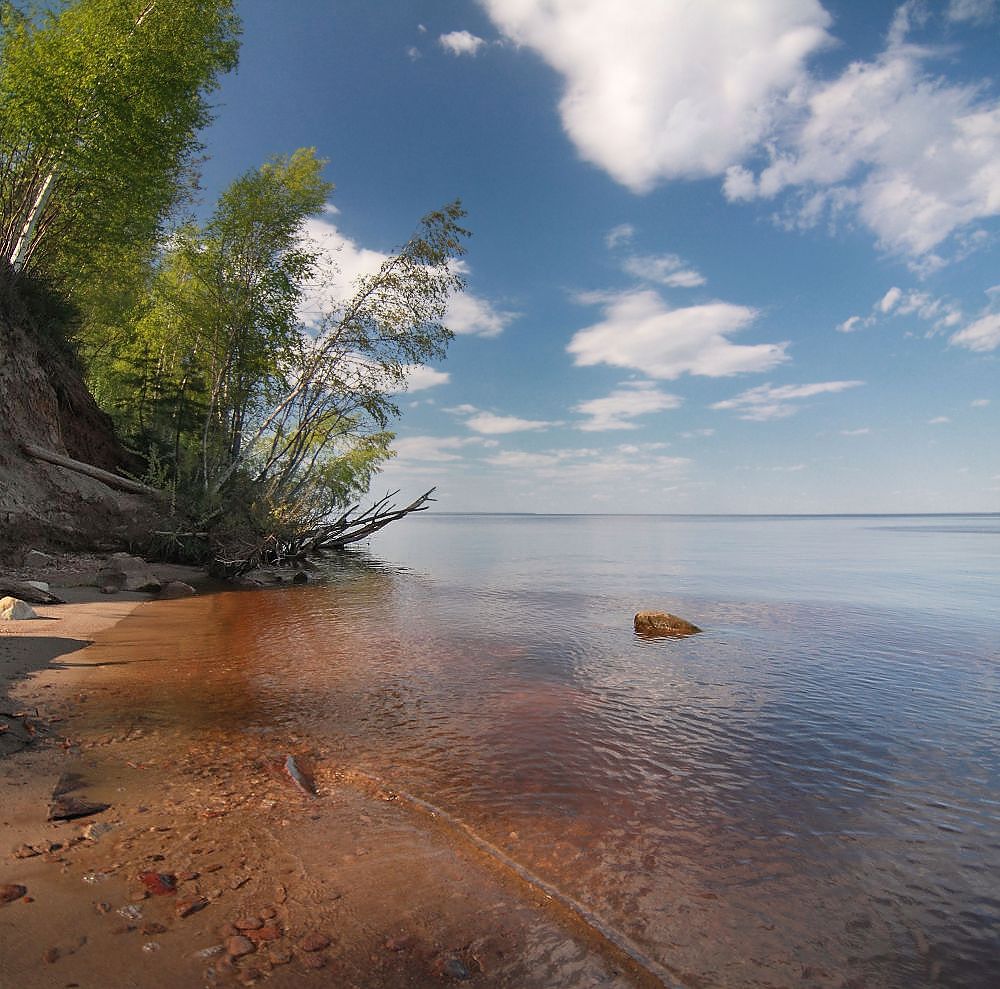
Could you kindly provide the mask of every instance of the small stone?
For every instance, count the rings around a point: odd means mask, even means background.
[[[325,935],[318,932],[311,932],[302,939],[299,943],[299,948],[305,952],[315,952],[320,951],[329,946],[330,942],[330,938]]]
[[[384,947],[389,951],[398,952],[403,951],[411,947],[414,941],[413,937],[409,936],[399,936],[388,939],[385,943]]]
[[[278,940],[282,934],[281,930],[275,925],[267,925],[258,929],[250,930],[246,932],[249,937],[257,943]]]
[[[110,913],[112,909],[111,903],[103,902],[98,902],[95,906],[98,913],[102,915],[106,915]]]
[[[0,886],[0,905],[10,903],[23,897],[27,892],[27,888],[19,884],[5,884]]]
[[[118,935],[128,933],[136,930],[135,925],[121,924],[111,929],[111,934]]]
[[[43,954],[43,960],[48,963],[51,964],[57,961],[61,955],[58,947],[51,947]]]
[[[285,903],[287,898],[287,892],[285,887],[281,885],[276,886],[274,900],[280,905]]]
[[[152,953],[160,950],[161,945],[157,942],[148,942],[143,944],[142,948],[143,952]]]
[[[234,923],[236,928],[240,931],[249,931],[256,930],[263,927],[263,921],[258,917],[244,917],[237,919]]]
[[[179,918],[185,918],[207,906],[207,901],[201,897],[192,897],[178,900],[175,906],[175,912]]]
[[[41,855],[43,853],[38,849],[26,844],[23,844],[17,847],[12,854],[14,858],[21,859],[25,859]]]
[[[260,912],[260,917],[266,919],[274,919],[277,915],[277,910],[272,907],[264,907]]]
[[[239,978],[240,983],[244,985],[250,985],[256,983],[261,977],[261,973],[256,967],[247,967],[240,973]]]
[[[139,874],[138,878],[144,885],[149,892],[154,895],[168,895],[176,893],[176,876],[172,874],[167,874],[148,871]]]
[[[292,952],[286,948],[270,947],[268,953],[268,959],[272,965],[278,966],[288,964],[292,959]]]
[[[324,955],[316,953],[304,955],[301,960],[304,966],[309,969],[316,970],[324,968],[327,963],[327,959]]]
[[[227,922],[218,929],[218,933],[221,938],[226,939],[230,937],[237,936],[239,933],[238,929],[231,923]]]
[[[131,902],[139,903],[147,899],[149,895],[147,891],[141,890],[130,894],[129,898]]]
[[[184,882],[193,881],[199,878],[199,873],[195,871],[185,871],[178,874],[177,879]]]
[[[683,637],[699,633],[703,630],[683,619],[669,613],[663,612],[644,611],[637,613],[634,617],[634,629],[636,633],[649,636]]]
[[[442,974],[447,977],[459,981],[464,981],[471,978],[471,973],[467,966],[459,959],[454,957],[450,957],[445,959],[442,965]]]
[[[226,948],[228,955],[232,958],[238,958],[254,952],[255,948],[254,943],[244,936],[237,935],[229,938],[226,943]]]
[[[158,922],[148,922],[141,927],[141,933],[146,936],[150,936],[164,933],[168,930],[166,926]]]

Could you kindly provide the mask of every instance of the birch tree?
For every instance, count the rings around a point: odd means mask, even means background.
[[[238,27],[231,0],[78,0],[27,17],[8,3],[1,6],[3,41],[0,51],[0,263],[9,278],[31,269],[59,278],[70,289],[116,267],[124,256],[134,257],[139,248],[152,252],[167,214],[183,192],[187,173],[198,153],[197,130],[211,118],[208,97],[221,74],[236,64]]]

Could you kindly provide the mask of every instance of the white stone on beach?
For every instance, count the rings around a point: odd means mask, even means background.
[[[13,597],[7,596],[0,599],[0,621],[21,620],[35,619],[39,617],[30,605],[23,601]]]

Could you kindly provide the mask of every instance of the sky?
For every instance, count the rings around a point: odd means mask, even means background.
[[[315,146],[336,186],[328,209],[307,231],[335,257],[340,292],[413,234],[421,215],[460,196],[473,234],[463,266],[469,290],[451,303],[448,325],[457,333],[445,361],[413,370],[395,430],[397,456],[374,482],[373,495],[400,488],[402,499],[436,486],[439,511],[692,513],[981,512],[1000,508],[1000,0],[914,2],[775,0],[240,0],[244,29],[240,66],[215,93],[216,119],[205,133],[204,208],[237,176],[273,155]]]

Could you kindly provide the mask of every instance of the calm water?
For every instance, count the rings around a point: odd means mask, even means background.
[[[421,516],[388,528],[365,550],[326,563],[330,585],[214,598],[213,633],[195,649],[214,655],[219,678],[239,667],[243,687],[231,701],[254,728],[323,740],[344,763],[377,774],[457,815],[520,861],[591,908],[691,986],[996,987],[1000,973],[1000,517],[751,518]],[[631,615],[642,607],[673,611],[704,627],[706,634],[682,640],[642,640],[631,632]]]

